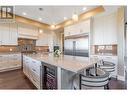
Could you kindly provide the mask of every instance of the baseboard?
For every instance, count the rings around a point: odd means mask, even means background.
[[[15,65],[15,67],[3,69],[0,69],[0,72],[4,72],[13,70],[20,69],[21,69],[21,66],[17,66],[17,68]]]
[[[123,76],[117,75],[117,79],[123,81],[125,81],[125,77]]]

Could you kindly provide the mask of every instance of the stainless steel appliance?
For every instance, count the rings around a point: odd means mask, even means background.
[[[64,44],[64,54],[67,55],[79,56],[88,57],[89,55],[89,40],[88,42],[89,38],[88,34],[87,34],[84,36],[79,37],[75,36],[77,37],[72,37],[65,39]]]
[[[42,69],[41,74],[42,72],[42,78],[41,76],[42,80],[42,87],[40,88],[45,89],[57,89],[57,67],[54,66],[46,63],[42,62]]]

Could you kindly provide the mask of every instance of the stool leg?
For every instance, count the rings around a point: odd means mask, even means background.
[[[97,77],[97,62],[95,65],[95,74]]]
[[[86,69],[86,76],[89,76],[89,69]]]
[[[81,91],[81,74],[79,74],[79,88]]]
[[[104,86],[104,89],[109,89],[109,85],[108,84]]]

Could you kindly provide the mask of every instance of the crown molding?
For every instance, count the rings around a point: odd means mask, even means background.
[[[78,22],[77,20],[76,22],[71,19],[65,21],[59,24],[57,24],[55,29],[64,28],[64,27],[72,25],[80,22],[90,18],[93,16],[94,16],[105,11],[104,7],[103,6],[99,6],[99,7],[93,9],[83,13],[80,15],[79,16]]]

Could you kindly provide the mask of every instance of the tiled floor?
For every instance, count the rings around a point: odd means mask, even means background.
[[[36,88],[25,76],[22,71],[23,70],[13,70],[15,71],[3,72],[5,73],[0,73],[0,89],[36,89]],[[127,89],[127,82],[120,81],[113,79],[109,82],[109,88],[112,89]]]

